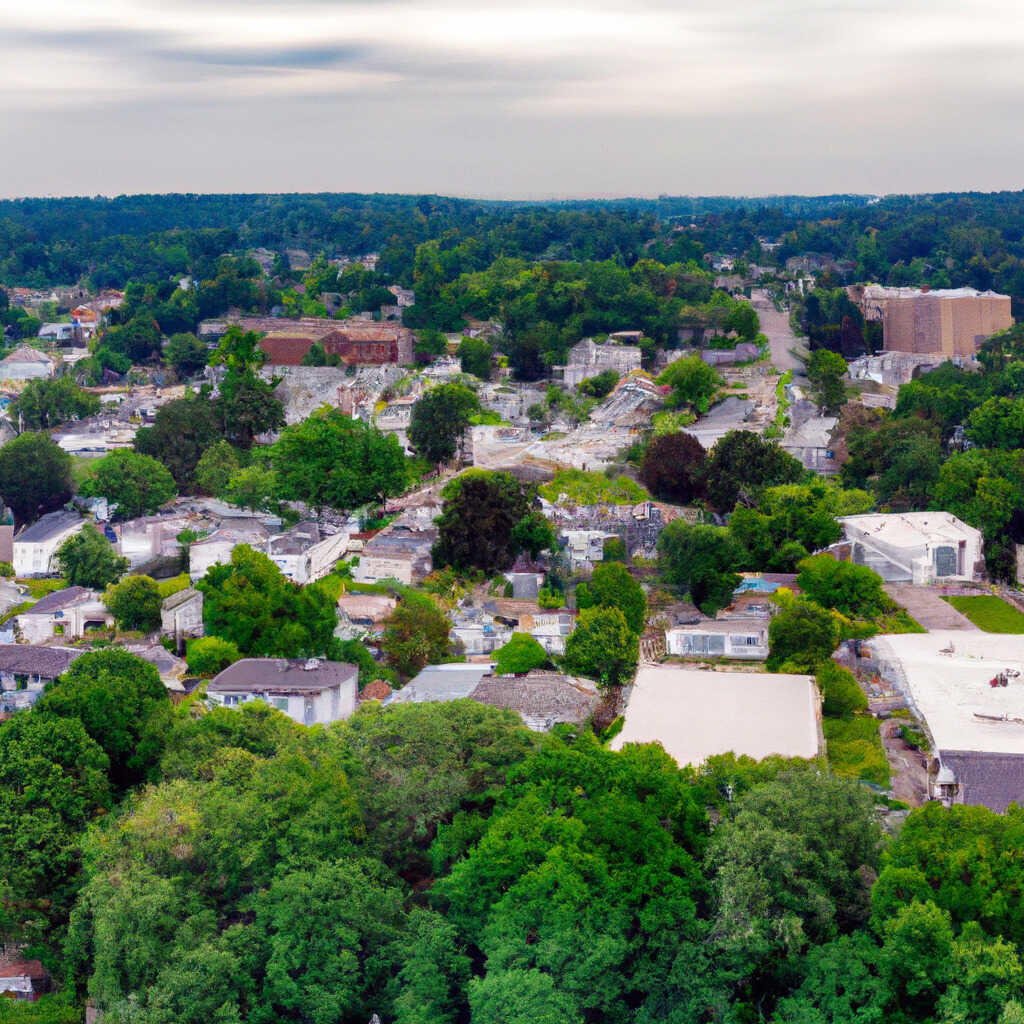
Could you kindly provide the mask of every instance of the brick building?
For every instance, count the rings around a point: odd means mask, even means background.
[[[886,288],[876,285],[851,289],[851,298],[859,304],[867,319],[883,321],[883,346],[886,351],[910,353],[941,354],[944,358],[973,357],[984,340],[996,332],[1009,328],[1013,323],[1010,297],[990,291],[979,292],[971,288],[946,289]]]
[[[315,329],[283,329],[267,334],[260,342],[260,346],[267,355],[270,365],[300,366],[303,359],[315,342],[321,344],[328,356],[337,355],[345,364],[407,364],[413,361],[414,333],[398,324],[366,322],[346,322],[325,333]]]

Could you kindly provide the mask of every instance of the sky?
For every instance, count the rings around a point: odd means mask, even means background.
[[[1024,92],[1024,4],[1019,0],[591,0],[583,4],[553,0],[254,0],[0,0],[0,195],[113,195],[125,193],[339,191],[429,193],[499,198],[868,193],[1024,188],[1024,131],[1020,130],[1020,99]]]

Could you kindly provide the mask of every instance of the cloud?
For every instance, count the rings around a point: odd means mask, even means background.
[[[163,127],[162,169],[137,167],[137,189],[198,167],[222,188],[255,189],[252,164],[223,160],[208,150],[227,137],[243,148],[259,148],[269,139],[286,139],[294,159],[282,159],[281,174],[301,175],[294,158],[333,163],[327,138],[373,140],[359,154],[358,175],[371,187],[479,192],[638,192],[678,191],[677,180],[717,192],[734,180],[748,193],[813,187],[875,191],[887,179],[903,190],[912,176],[931,189],[941,174],[960,175],[967,151],[978,152],[978,140],[1013,155],[1016,126],[1005,101],[1024,87],[1024,21],[1014,0],[777,0],[603,0],[481,4],[474,0],[112,0],[90,5],[71,0],[38,0],[0,15],[0,127],[44,151],[69,123],[94,125],[96,140],[77,140],[80,155],[95,146],[97,156],[58,171],[71,189],[86,167],[127,169],[124,156],[140,139],[139,123]],[[999,167],[1000,182],[1015,185],[1015,154]],[[208,147],[188,154],[178,161],[181,146]],[[278,179],[280,188],[313,187]]]

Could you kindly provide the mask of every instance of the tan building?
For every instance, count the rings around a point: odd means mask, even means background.
[[[1013,323],[1010,297],[990,291],[981,292],[968,288],[934,290],[910,288],[885,288],[875,284],[852,290],[867,320],[883,320],[883,346],[886,351],[911,353],[940,354],[945,358],[973,357],[984,340],[995,333],[1009,328]]]

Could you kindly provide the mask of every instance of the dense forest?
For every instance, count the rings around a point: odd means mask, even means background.
[[[1024,1018],[1019,811],[1000,816],[979,808],[929,806],[912,813],[896,839],[881,827],[872,792],[808,763],[714,757],[701,772],[678,768],[659,747],[638,745],[613,754],[589,731],[532,735],[510,714],[468,702],[363,709],[348,722],[308,730],[262,704],[204,712],[195,704],[172,709],[155,669],[118,650],[84,655],[33,709],[0,726],[0,799],[4,804],[0,936],[41,956],[65,987],[36,1005],[5,1004],[0,1020],[75,1022],[88,1000],[109,1024],[364,1023],[376,1012],[386,1024],[637,1024],[709,1022],[1018,1024]],[[103,702],[107,691],[119,696],[116,715]]]

